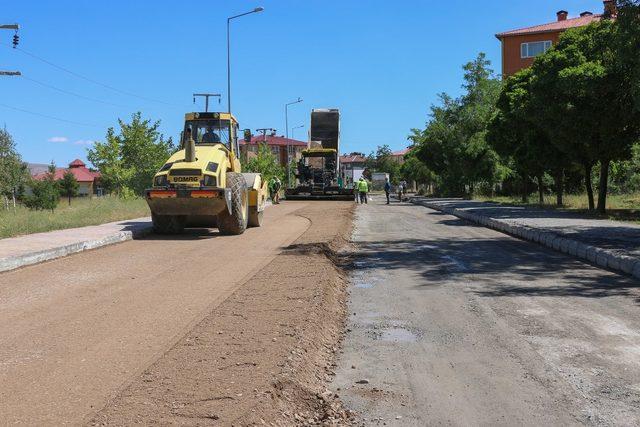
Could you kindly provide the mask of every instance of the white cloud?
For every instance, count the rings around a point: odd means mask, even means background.
[[[47,140],[48,142],[59,143],[63,143],[68,141],[68,138],[63,136],[53,136]]]
[[[79,145],[93,145],[94,141],[90,140],[82,140],[82,139],[74,142],[74,144]]]

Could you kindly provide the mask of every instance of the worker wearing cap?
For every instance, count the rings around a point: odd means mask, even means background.
[[[367,181],[363,178],[365,177],[360,177],[360,179],[358,182],[358,190],[360,198],[360,203],[364,203],[366,204],[368,203],[367,198],[367,194],[369,190]]]
[[[268,183],[268,187],[271,199],[272,199],[273,204],[279,204],[279,192],[281,188],[281,183],[280,179],[276,176],[270,179]]]

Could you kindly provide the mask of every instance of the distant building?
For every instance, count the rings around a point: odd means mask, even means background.
[[[352,153],[343,155],[339,157],[340,175],[343,181],[345,187],[351,187],[354,181],[357,181],[363,174],[365,167],[366,158],[363,153],[354,152]]]
[[[32,163],[27,163],[27,168],[31,177],[43,173],[47,172],[49,167],[49,164]]]
[[[392,158],[399,164],[401,165],[404,163],[405,159],[405,155],[410,151],[411,147],[402,150],[396,151],[391,153]]]
[[[535,57],[545,52],[558,41],[561,33],[570,28],[582,27],[601,20],[605,17],[617,17],[616,0],[604,0],[604,14],[597,14],[587,11],[581,13],[579,17],[569,18],[566,10],[557,11],[557,20],[549,23],[507,31],[496,34],[502,45],[502,74],[506,77],[510,76],[523,69],[532,65]]]
[[[90,196],[96,194],[101,195],[102,191],[100,184],[100,173],[96,171],[92,171],[86,167],[85,163],[78,159],[77,159],[70,163],[68,168],[56,168],[54,176],[54,180],[61,180],[66,172],[70,171],[74,176],[78,182],[79,186],[78,193],[79,196]],[[33,179],[38,180],[42,180],[46,178],[48,173],[48,165],[36,164],[28,164],[29,169],[32,174]],[[41,170],[44,165],[44,171]]]
[[[301,158],[303,150],[308,146],[307,142],[285,138],[284,136],[268,135],[264,136],[260,135],[252,135],[251,142],[245,142],[242,138],[240,141],[240,150],[241,158],[246,161],[256,156],[258,152],[259,144],[266,143],[278,160],[281,166],[286,167],[289,161],[297,161]]]

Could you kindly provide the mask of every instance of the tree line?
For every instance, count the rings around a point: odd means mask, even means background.
[[[104,192],[123,198],[130,198],[142,196],[145,189],[151,185],[153,177],[171,155],[178,149],[171,137],[167,138],[159,131],[160,122],[144,118],[141,112],[135,112],[129,121],[118,119],[118,128],[108,127],[104,141],[96,141],[87,151],[87,159],[101,173],[100,184]],[[60,179],[56,179],[56,167],[53,161],[42,179],[36,180],[31,177],[26,163],[22,161],[12,137],[7,130],[0,130],[0,191],[6,208],[19,201],[29,208],[39,210],[54,210],[58,204],[60,197],[67,197],[70,205],[72,197],[78,194],[78,183],[71,171],[66,171]],[[276,176],[283,180],[287,177],[287,170],[280,165],[276,157],[266,144],[260,144],[257,155],[249,159],[243,159],[243,170],[250,172],[261,172],[266,180]],[[295,161],[289,166],[295,175]]]
[[[556,203],[562,206],[564,193],[585,191],[590,209],[604,214],[607,195],[613,185],[614,191],[638,191],[640,187],[640,7],[638,0],[618,0],[618,17],[605,16],[600,21],[564,32],[555,46],[536,58],[532,66],[502,80],[496,78],[484,53],[464,66],[463,94],[459,98],[440,93],[438,103],[432,106],[425,129],[413,129],[409,137],[414,147],[406,160],[415,168],[417,162],[427,169],[422,180],[433,184],[437,195],[472,196],[476,192],[513,194],[520,193],[525,201],[535,186],[540,204],[549,189],[556,194]],[[598,195],[596,204],[594,187]]]
[[[112,127],[107,130],[105,142],[96,142],[87,152],[87,158],[101,173],[100,182],[105,193],[110,193],[125,198],[140,196],[151,183],[153,177],[167,159],[176,149],[171,138],[166,139],[159,131],[160,122],[142,118],[142,114],[138,112],[132,115],[130,122],[118,119],[119,131]],[[56,178],[56,166],[52,161],[43,178],[37,180],[31,177],[27,165],[18,153],[14,139],[6,129],[1,129],[0,134],[0,195],[6,210],[20,202],[27,207],[36,210],[55,210],[61,197],[66,197],[70,205],[72,197],[78,196],[79,184],[74,175],[68,169],[60,178]]]

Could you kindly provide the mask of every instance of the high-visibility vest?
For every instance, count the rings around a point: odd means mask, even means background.
[[[368,182],[367,184],[366,180],[360,180],[358,183],[358,190],[361,192],[368,192]]]

